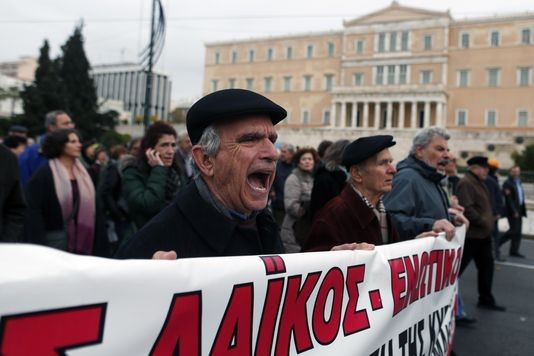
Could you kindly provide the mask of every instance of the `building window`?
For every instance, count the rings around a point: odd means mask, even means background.
[[[264,80],[264,92],[269,93],[267,92],[271,92],[272,88],[272,77],[265,77]]]
[[[422,71],[421,72],[421,84],[430,84],[432,81],[432,71],[430,70],[424,70]]]
[[[387,84],[392,85],[390,84],[395,84],[395,65],[388,65],[388,75]]]
[[[399,84],[406,84],[407,82],[407,65],[405,64],[399,66],[400,71],[399,76]]]
[[[267,53],[267,59],[268,61],[272,61],[273,59],[274,54],[274,50],[272,48],[268,48]]]
[[[287,47],[286,52],[286,58],[288,59],[292,59],[293,55],[293,48],[291,47]]]
[[[314,49],[313,45],[308,45],[307,48],[307,58],[309,59],[313,57],[313,53]]]
[[[466,126],[467,122],[467,111],[465,110],[458,110],[457,113],[457,126]]]
[[[469,75],[470,71],[468,70],[459,70],[458,73],[458,87],[468,87],[469,83]]]
[[[496,126],[497,116],[497,114],[495,110],[490,110],[486,112],[486,124],[488,127],[492,127]]]
[[[488,86],[493,87],[495,87],[499,86],[500,69],[498,68],[492,68],[488,69]]]
[[[216,79],[214,79],[211,81],[212,85],[212,90],[213,92],[218,90],[218,82],[220,82]]]
[[[311,91],[312,77],[311,75],[306,75],[303,77],[304,81],[304,90],[307,91]]]
[[[255,51],[251,49],[248,54],[249,54],[249,62],[254,62],[255,56]]]
[[[460,47],[463,48],[469,48],[470,46],[470,34],[468,33],[461,33],[460,38]]]
[[[493,47],[498,47],[500,44],[500,32],[498,31],[491,31],[490,36],[490,46]]]
[[[216,52],[215,55],[214,61],[216,65],[219,64],[220,64],[220,52]]]
[[[521,127],[527,127],[528,121],[528,111],[522,110],[520,111],[518,111],[518,126]]]
[[[328,55],[329,57],[333,57],[335,53],[335,47],[334,43],[330,42],[329,42],[327,46],[328,46],[327,51],[328,51]]]
[[[354,73],[353,76],[353,85],[356,86],[362,86],[363,84],[363,73]]]
[[[383,83],[384,70],[384,66],[377,66],[376,75],[375,83],[378,85],[382,85]]]
[[[231,53],[231,63],[234,64],[237,62],[237,51],[233,50]]]
[[[531,69],[530,67],[520,67],[518,70],[518,81],[520,86],[528,86],[530,85]]]
[[[330,91],[332,89],[333,83],[333,79],[334,75],[332,74],[325,74],[324,78],[325,80],[325,90]]]
[[[381,53],[385,51],[385,42],[386,34],[383,32],[382,32],[378,34],[378,52],[380,52]]]
[[[529,28],[523,28],[521,32],[521,43],[524,44],[531,44],[531,29]]]
[[[357,40],[356,43],[356,53],[360,55],[363,54],[364,50],[364,40]]]
[[[308,125],[309,123],[309,111],[305,110],[302,113],[302,122],[304,125]]]
[[[424,50],[431,50],[432,48],[432,36],[430,35],[425,35],[424,38]]]
[[[408,31],[404,31],[403,33],[402,31],[401,46],[401,50],[404,51],[408,51],[409,47],[409,33]]]
[[[330,111],[325,111],[323,114],[323,124],[326,125],[330,125],[331,115]]]
[[[254,79],[252,78],[246,78],[246,89],[249,90],[254,90]]]
[[[290,76],[285,76],[284,79],[284,91],[287,92],[291,91],[291,87],[292,77]]]
[[[395,32],[391,32],[390,34],[389,51],[392,52],[396,51],[397,45],[397,33]]]
[[[228,80],[228,88],[232,89],[235,88],[236,80],[237,79],[232,79],[234,78]]]

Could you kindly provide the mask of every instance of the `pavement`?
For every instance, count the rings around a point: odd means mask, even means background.
[[[534,355],[534,240],[522,239],[520,251],[526,258],[508,257],[509,242],[501,246],[501,254],[508,260],[504,262],[496,262],[492,291],[498,303],[507,307],[506,313],[477,308],[478,294],[477,289],[476,268],[473,260],[464,272],[460,280],[460,288],[468,315],[479,320],[472,326],[457,326],[455,337],[454,351],[459,356],[530,356]]]

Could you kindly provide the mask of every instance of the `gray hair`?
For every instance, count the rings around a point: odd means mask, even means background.
[[[281,144],[281,149],[283,149],[284,148],[293,153],[295,153],[295,149],[294,145],[287,143],[285,143]]]
[[[326,170],[330,171],[334,171],[337,166],[341,163],[343,152],[350,142],[349,140],[344,139],[336,141],[327,148],[324,154],[323,160]]]
[[[446,140],[450,140],[450,136],[446,130],[442,128],[436,127],[430,127],[424,129],[417,134],[414,138],[410,152],[412,155],[416,153],[417,146],[422,146],[423,148],[427,147],[434,137],[438,136]]]
[[[49,129],[47,128],[51,125],[54,125],[54,127],[57,123],[57,116],[64,114],[66,115],[66,112],[59,110],[49,111],[45,116],[45,129]]]
[[[221,141],[220,136],[218,130],[213,126],[215,125],[210,125],[204,130],[197,144],[201,146],[204,154],[210,156],[214,156],[218,153],[220,146]],[[199,176],[200,172],[193,159],[192,162],[193,174],[195,178]]]

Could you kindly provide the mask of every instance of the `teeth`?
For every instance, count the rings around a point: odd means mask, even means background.
[[[266,188],[265,187],[261,187],[251,186],[253,190],[261,192],[265,192],[266,190]]]

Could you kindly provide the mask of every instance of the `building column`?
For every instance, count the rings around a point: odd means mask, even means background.
[[[352,103],[353,105],[353,107],[351,119],[351,127],[355,128],[356,126],[357,128],[357,110],[358,104],[356,101]]]
[[[417,114],[417,102],[413,101],[411,104],[411,122],[410,127],[413,129],[417,128],[416,122]]]
[[[364,128],[368,128],[369,124],[369,104],[368,102],[364,102],[363,113],[363,120],[362,127]]]
[[[380,102],[375,102],[375,106],[374,121],[374,129],[378,130],[379,129],[380,111]]]
[[[346,107],[347,103],[345,102],[341,102],[341,110],[340,127],[344,128],[345,126],[346,128]]]
[[[336,127],[336,117],[337,112],[336,111],[337,107],[337,103],[335,100],[332,104],[331,113],[330,123],[330,127]]]
[[[402,101],[400,101],[399,104],[399,110],[398,123],[397,127],[400,128],[404,128],[404,124],[405,108],[405,103]]]
[[[443,127],[443,109],[444,103],[440,102],[437,102],[436,105],[436,126],[439,127]]]
[[[386,129],[391,129],[392,127],[393,109],[393,103],[392,101],[388,101],[387,103],[386,120]]]
[[[430,106],[431,102],[429,101],[425,101],[424,108],[424,128],[426,128],[430,126]]]

